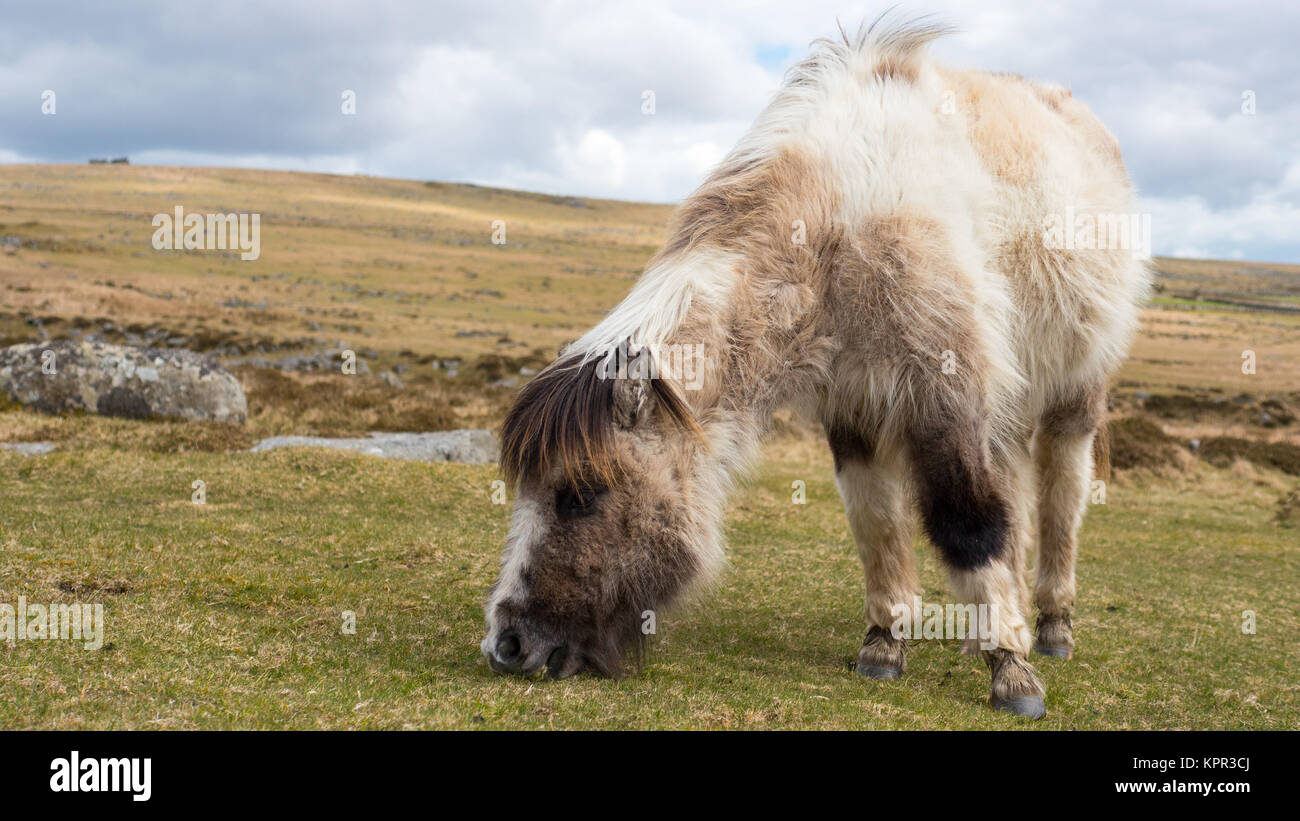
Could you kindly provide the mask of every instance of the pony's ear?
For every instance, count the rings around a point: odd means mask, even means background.
[[[651,353],[647,348],[636,352],[634,348],[628,362],[618,370],[612,389],[612,414],[615,425],[625,429],[633,429],[647,421],[652,414],[655,400],[653,362]]]
[[[613,390],[612,413],[614,424],[625,429],[633,429],[647,421],[653,413],[654,396],[650,379],[629,376],[613,379]]]

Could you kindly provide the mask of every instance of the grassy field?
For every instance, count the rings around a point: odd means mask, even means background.
[[[798,421],[784,420],[761,465],[732,501],[727,521],[731,566],[711,593],[663,619],[644,671],[626,680],[530,681],[492,676],[478,654],[482,600],[495,573],[509,508],[491,503],[492,467],[404,463],[320,450],[241,452],[262,435],[494,426],[521,379],[618,300],[662,236],[669,209],[418,182],[218,169],[0,166],[0,248],[0,342],[83,336],[172,338],[233,363],[250,399],[246,426],[45,416],[12,406],[0,408],[0,442],[55,441],[56,452],[35,458],[0,449],[0,602],[103,603],[107,624],[100,651],[67,641],[0,642],[0,728],[990,728],[1026,726],[987,709],[988,670],[950,642],[913,642],[903,679],[867,682],[851,670],[862,636],[861,574],[822,444]],[[1300,314],[1286,310],[1300,295],[1300,267],[1158,259],[1161,288],[1144,314],[1144,330],[1113,392],[1121,470],[1088,515],[1082,542],[1074,661],[1036,660],[1049,690],[1046,728],[1300,728],[1300,508],[1294,450],[1300,439]],[[262,257],[152,251],[150,218],[181,204],[191,210],[262,212]],[[370,349],[371,376],[287,372],[246,362],[248,356],[318,351],[338,344]],[[925,598],[944,602],[950,590],[932,549],[917,543]],[[506,220],[507,245],[490,244],[491,222]],[[1241,351],[1257,353],[1257,373],[1241,373]],[[401,370],[402,389],[379,381],[381,369]],[[792,504],[793,480],[807,482],[807,504]],[[1243,610],[1256,614],[1256,633],[1242,632]],[[194,481],[205,482],[206,504],[192,503]],[[344,610],[356,613],[356,634],[343,632]]]
[[[985,707],[989,678],[982,661],[958,653],[957,642],[915,642],[906,676],[895,682],[866,682],[850,668],[862,636],[860,571],[826,463],[769,460],[738,495],[728,520],[732,567],[712,594],[666,618],[643,673],[625,680],[529,681],[492,675],[478,656],[482,603],[507,527],[507,508],[490,502],[491,468],[404,463],[318,451],[235,454],[145,455],[85,450],[34,459],[1,453],[0,599],[46,602],[103,602],[107,624],[102,650],[90,652],[75,642],[18,642],[0,655],[0,726],[72,728],[688,728],[988,728],[1020,726]],[[1202,467],[1176,480],[1139,477],[1121,481],[1090,514],[1082,551],[1075,660],[1038,662],[1050,688],[1045,728],[1283,728],[1300,726],[1300,686],[1296,681],[1297,579],[1296,531],[1273,523],[1279,479]],[[918,546],[925,598],[947,600],[947,586],[932,550]],[[789,487],[796,477],[808,482],[808,503],[792,505]],[[1258,633],[1242,634],[1242,611],[1257,613]],[[191,503],[193,480],[206,482],[206,505]],[[356,635],[342,633],[344,610],[356,612]]]

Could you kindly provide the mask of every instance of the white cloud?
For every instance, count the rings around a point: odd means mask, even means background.
[[[609,132],[601,129],[590,129],[584,133],[575,147],[563,142],[558,149],[562,170],[566,178],[586,180],[598,186],[616,190],[623,186],[627,159],[623,144]]]
[[[579,0],[521,3],[492,0],[370,0],[363,11],[338,0],[287,2],[270,7],[248,0],[228,0],[198,24],[163,0],[124,7],[47,0],[8,12],[0,36],[0,159],[83,161],[92,156],[131,154],[133,161],[244,165],[466,181],[558,193],[658,201],[675,201],[688,193],[744,132],[778,84],[771,54],[803,55],[811,39],[856,26],[866,11],[857,3],[660,0],[633,5]],[[1157,254],[1186,250],[1300,261],[1300,238],[1293,229],[1300,206],[1300,53],[1291,42],[1300,26],[1300,8],[1255,0],[1236,0],[1230,13],[1211,3],[1135,4],[1128,0],[1025,6],[1017,0],[928,0],[925,9],[962,30],[933,47],[946,62],[1012,71],[1069,85],[1115,132],[1153,220]],[[39,93],[46,87],[59,91],[58,118],[40,118]],[[348,118],[338,109],[342,89],[357,91],[358,115]],[[1241,93],[1256,94],[1256,114],[1241,113]],[[643,115],[641,94],[654,90],[657,111]]]
[[[1201,197],[1155,198],[1139,197],[1139,209],[1152,215],[1153,252],[1158,255],[1187,256],[1202,258],[1247,258],[1268,261],[1290,261],[1295,259],[1296,226],[1300,226],[1300,206],[1269,191],[1237,206],[1213,208]]]

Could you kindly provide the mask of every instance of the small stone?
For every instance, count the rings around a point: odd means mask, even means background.
[[[24,442],[20,443],[0,443],[0,449],[7,450],[25,455],[43,455],[52,452],[56,447],[54,443],[44,442]]]
[[[498,454],[498,445],[493,433],[475,428],[425,433],[370,433],[366,439],[354,439],[299,436],[282,436],[265,439],[252,448],[250,452],[260,452],[285,447],[319,447],[360,452],[364,454],[413,461],[485,464],[495,462]]]

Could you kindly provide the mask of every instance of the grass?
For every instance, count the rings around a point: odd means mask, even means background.
[[[780,447],[736,497],[728,521],[732,566],[713,592],[664,619],[644,671],[620,682],[581,677],[560,683],[493,676],[479,657],[482,598],[495,573],[508,510],[489,501],[494,471],[485,467],[404,463],[318,450],[241,454],[157,454],[85,450],[34,459],[0,452],[6,491],[0,499],[0,601],[104,603],[107,623],[104,649],[90,652],[75,642],[19,641],[0,655],[0,726],[7,728],[989,728],[1022,726],[984,706],[989,676],[979,659],[958,654],[956,642],[919,641],[910,648],[906,677],[894,682],[866,682],[850,669],[862,634],[860,571],[825,460]],[[1285,479],[1270,472],[1199,467],[1178,479],[1128,473],[1088,515],[1081,556],[1076,659],[1037,661],[1049,687],[1049,714],[1041,728],[1295,728],[1300,722],[1294,666],[1300,560],[1294,548],[1296,531],[1274,521]],[[918,545],[925,599],[950,600],[934,551]],[[807,504],[792,505],[789,487],[795,477],[807,481]],[[1258,633],[1241,633],[1243,610],[1257,612]],[[206,482],[207,504],[191,503],[193,480]],[[341,632],[344,610],[357,613],[356,635]]]
[[[496,572],[509,508],[491,503],[493,468],[403,463],[317,449],[243,453],[257,439],[278,434],[359,435],[367,431],[496,426],[520,381],[620,299],[663,237],[669,207],[549,196],[440,183],[225,169],[0,165],[0,344],[99,334],[114,342],[143,337],[240,358],[354,348],[371,374],[287,373],[247,363],[234,366],[250,402],[245,426],[40,415],[0,402],[0,442],[56,441],[57,452],[33,458],[0,449],[0,601],[103,603],[108,625],[101,651],[64,641],[0,643],[0,728],[1023,728],[1025,724],[987,709],[988,671],[953,642],[916,641],[900,681],[863,681],[850,668],[863,636],[861,574],[821,441],[783,416],[766,460],[732,501],[727,523],[732,565],[713,592],[663,619],[645,670],[626,680],[525,681],[492,675],[480,658],[481,602]],[[1157,259],[1160,290],[1144,313],[1142,330],[1112,392],[1117,474],[1105,504],[1090,508],[1081,549],[1076,659],[1036,661],[1048,685],[1048,718],[1033,728],[1300,728],[1295,662],[1299,589],[1295,455],[1300,444],[1300,314],[1256,311],[1210,298],[1294,304],[1300,267],[1266,263]],[[153,251],[151,218],[180,204],[189,212],[253,211],[262,214],[262,258],[242,263],[236,253]],[[932,549],[917,544],[926,601],[949,601],[948,586]],[[807,481],[807,505],[791,504],[793,480]],[[492,221],[506,221],[508,244],[491,244]],[[1257,633],[1241,632],[1242,611],[1257,613]],[[357,634],[342,633],[343,611],[357,613]],[[207,504],[192,504],[193,481],[205,482]],[[1242,351],[1256,353],[1256,373],[1242,372]],[[401,389],[378,378],[386,368],[400,374]]]

